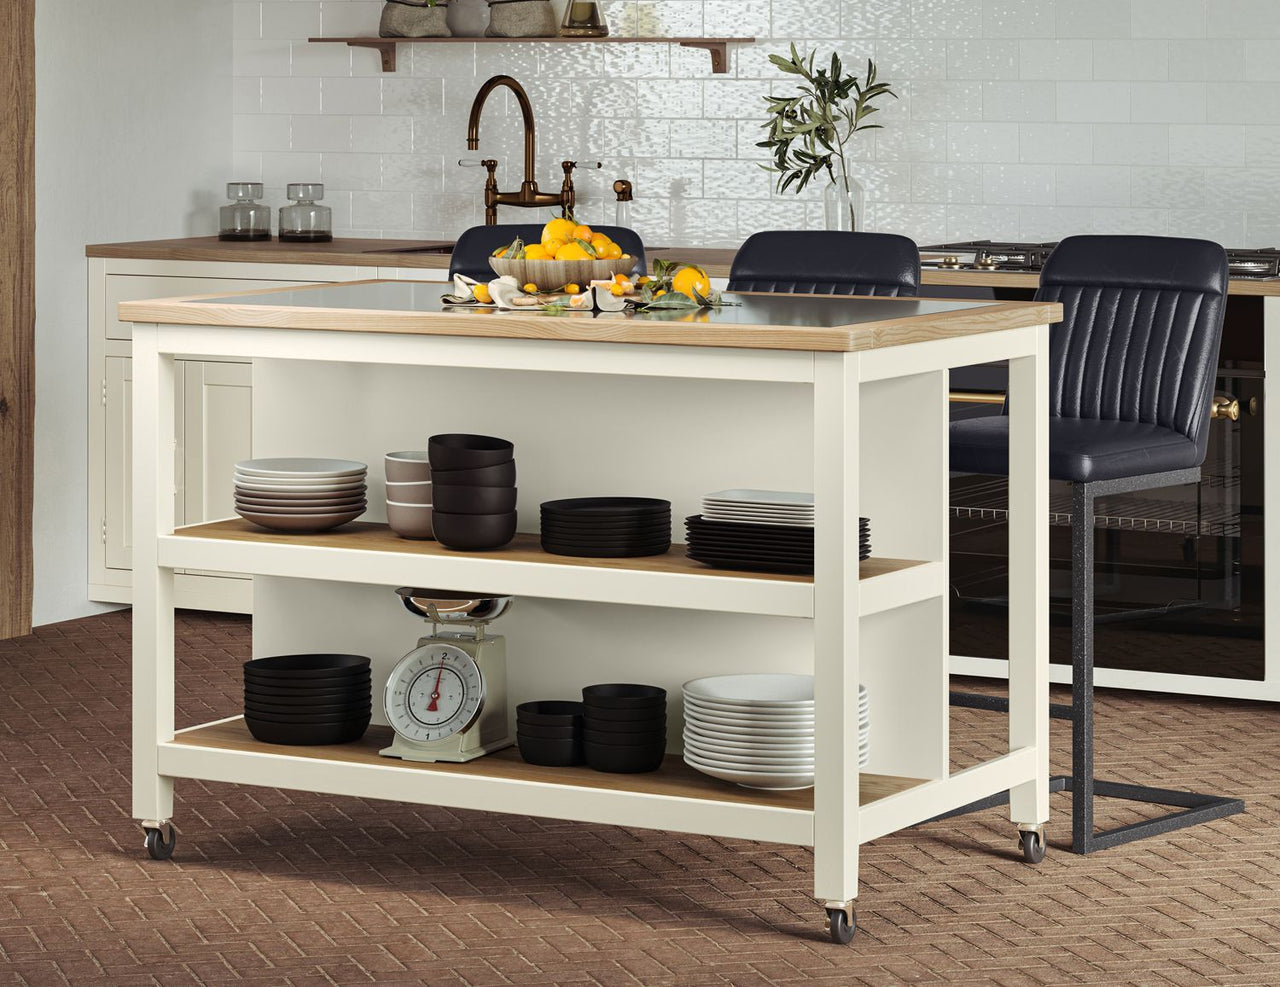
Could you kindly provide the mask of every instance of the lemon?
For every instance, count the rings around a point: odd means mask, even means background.
[[[602,257],[608,259],[621,259],[623,256],[621,249],[615,242],[609,242],[601,253]]]
[[[591,228],[584,224],[580,224],[573,227],[571,234],[572,238],[584,240],[589,242],[593,238],[594,234]]]
[[[477,284],[473,286],[473,298],[478,302],[482,304],[490,304],[492,301],[491,293],[487,284]]]
[[[704,271],[694,266],[685,266],[676,272],[672,280],[672,290],[684,294],[692,300],[696,300],[696,295],[707,296],[710,291],[710,282]]]
[[[544,227],[541,238],[544,242],[550,239],[567,241],[573,236],[576,224],[570,220],[562,218],[551,219]]]
[[[543,260],[550,259],[550,255],[543,245],[535,244],[531,244],[525,248],[525,260]]]
[[[610,286],[610,291],[613,296],[620,297],[626,295],[631,289],[630,283],[626,282],[616,282]]]
[[[573,295],[579,294],[581,291],[581,287],[575,283],[570,283],[565,285],[563,290],[568,294]]]
[[[536,294],[538,291],[537,285],[531,282],[525,284],[522,289],[525,293],[532,294]]]
[[[556,252],[555,259],[560,261],[571,260],[588,260],[593,259],[590,253],[584,247],[581,242],[576,240],[566,244]]]
[[[566,239],[550,238],[543,241],[541,245],[543,250],[546,252],[549,259],[553,259],[560,248],[564,246],[568,241]]]

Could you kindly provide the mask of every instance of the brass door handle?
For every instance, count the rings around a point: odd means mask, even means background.
[[[1228,419],[1234,422],[1239,420],[1240,414],[1240,404],[1238,399],[1229,397],[1225,395],[1215,395],[1212,401],[1210,419]]]

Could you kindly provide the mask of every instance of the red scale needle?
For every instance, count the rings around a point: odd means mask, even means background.
[[[442,663],[437,677],[437,681],[431,696],[431,701],[427,708],[427,711],[438,711],[438,701],[440,694],[439,690],[444,668],[444,664]]]

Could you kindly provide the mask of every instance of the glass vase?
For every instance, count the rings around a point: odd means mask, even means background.
[[[826,229],[831,230],[860,231],[864,229],[865,187],[856,179],[851,177],[847,179],[838,178],[826,186],[823,193]]]

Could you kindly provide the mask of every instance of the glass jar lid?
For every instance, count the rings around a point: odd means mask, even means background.
[[[226,184],[226,195],[232,199],[257,199],[262,197],[264,189],[263,182],[231,182]]]
[[[286,190],[287,198],[292,201],[311,201],[322,199],[324,194],[324,187],[322,183],[289,183]]]

